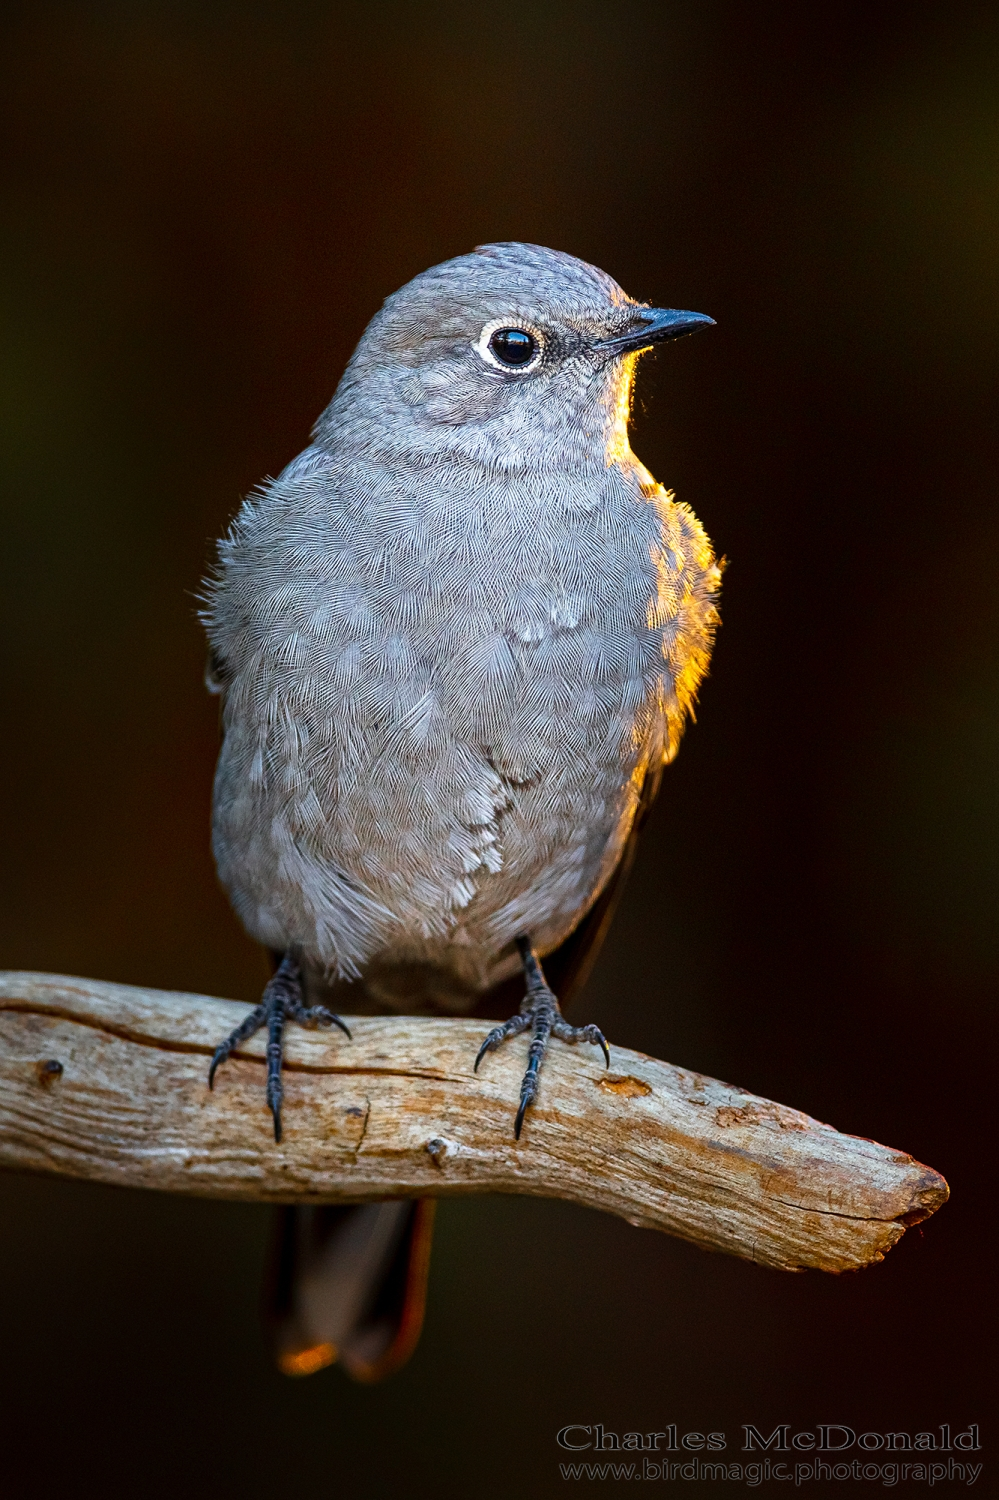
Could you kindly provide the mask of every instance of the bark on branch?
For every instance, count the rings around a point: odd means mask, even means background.
[[[880,1260],[910,1225],[930,1216],[949,1196],[945,1179],[901,1152],[835,1131],[803,1114],[684,1069],[614,1046],[608,1071],[594,1048],[551,1045],[539,1093],[518,1143],[512,1133],[526,1044],[517,1040],[485,1058],[477,1076],[471,1066],[488,1024],[469,1020],[396,1017],[349,1019],[354,1038],[291,1026],[287,1032],[283,1142],[275,1145],[263,1089],[265,1036],[259,1034],[220,1069],[213,1093],[207,1089],[207,1066],[216,1043],[247,1014],[242,1003],[43,974],[0,973],[0,1166],[220,1198],[313,1202],[505,1192],[569,1199],[768,1266],[846,1271]]]

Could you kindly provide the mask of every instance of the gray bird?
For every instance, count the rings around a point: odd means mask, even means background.
[[[211,647],[210,686],[222,695],[224,738],[215,779],[213,845],[220,878],[248,932],[274,952],[277,967],[258,1007],[216,1050],[209,1076],[258,1027],[269,1027],[267,1102],[281,1139],[281,1036],[287,1020],[344,1025],[331,1007],[342,1003],[354,1012],[496,1013],[518,973],[527,984],[519,1010],[487,1035],[478,1058],[521,1031],[531,1034],[514,1134],[534,1101],[548,1038],[607,1046],[597,1026],[569,1026],[549,979],[566,994],[596,950],[633,847],[635,829],[675,751],[711,653],[720,570],[698,519],[659,485],[629,449],[628,424],[635,365],[640,352],[712,322],[698,314],[638,304],[605,273],[569,255],[522,243],[490,244],[424,272],[389,298],[367,327],[308,449],[241,506],[206,588],[204,616]]]

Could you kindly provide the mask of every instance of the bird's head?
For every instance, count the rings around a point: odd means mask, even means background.
[[[627,430],[634,365],[640,352],[713,322],[702,314],[646,306],[629,298],[608,274],[570,255],[529,244],[499,242],[427,270],[389,297],[366,329],[330,407],[316,426],[318,444],[356,447],[371,455],[427,463],[447,456],[500,469],[594,468],[628,455]]]

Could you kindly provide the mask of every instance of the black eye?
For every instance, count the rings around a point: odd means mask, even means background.
[[[536,356],[539,344],[533,335],[523,330],[515,328],[502,328],[493,333],[489,341],[489,350],[500,363],[512,367],[521,367],[531,362]]]

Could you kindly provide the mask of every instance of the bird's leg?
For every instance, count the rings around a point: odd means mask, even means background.
[[[562,1016],[557,998],[547,983],[540,963],[526,934],[516,938],[525,973],[526,993],[519,1012],[489,1032],[480,1048],[474,1067],[475,1072],[485,1054],[499,1046],[504,1040],[532,1028],[532,1036],[528,1051],[528,1065],[522,1082],[520,1103],[515,1123],[515,1137],[519,1139],[526,1111],[537,1095],[539,1073],[551,1035],[565,1042],[587,1041],[600,1047],[609,1067],[609,1053],[603,1033],[594,1025],[579,1027],[571,1026]]]
[[[246,1018],[216,1049],[209,1070],[208,1085],[212,1088],[217,1067],[230,1056],[234,1049],[266,1024],[268,1028],[266,1102],[273,1116],[275,1140],[281,1141],[281,1108],[283,1093],[281,1077],[283,1034],[286,1022],[292,1020],[304,1024],[335,1024],[350,1038],[349,1030],[341,1018],[323,1006],[306,1007],[304,1003],[301,972],[299,965],[290,953],[285,953],[277,969],[265,987],[261,1002]]]

